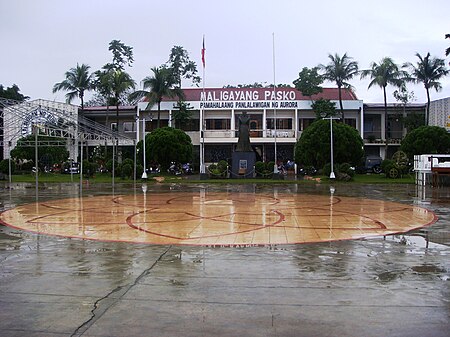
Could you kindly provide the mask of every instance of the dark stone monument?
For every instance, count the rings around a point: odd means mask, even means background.
[[[232,154],[232,178],[252,178],[254,173],[254,169],[256,158],[256,156],[252,148],[250,143],[249,128],[250,118],[245,111],[239,118],[238,141],[236,149]]]

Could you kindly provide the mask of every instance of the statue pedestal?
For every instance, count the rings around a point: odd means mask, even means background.
[[[252,151],[246,152],[232,152],[232,163],[231,178],[254,178],[254,168],[256,160],[256,154]]]

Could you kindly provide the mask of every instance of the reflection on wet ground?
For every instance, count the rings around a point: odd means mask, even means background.
[[[251,247],[242,248],[230,247],[217,248],[132,244],[116,242],[99,242],[38,235],[0,226],[0,328],[2,336],[174,336],[230,336],[234,335],[269,336],[448,336],[450,311],[449,271],[450,267],[450,188],[418,190],[410,185],[340,185],[334,185],[336,197],[361,197],[398,202],[427,208],[436,213],[438,221],[430,226],[402,235],[316,244]],[[193,185],[148,185],[148,192],[181,191],[196,191],[203,187],[212,192],[249,193],[305,193],[329,196],[329,185]],[[12,190],[1,188],[0,207],[1,211],[37,200],[35,191],[22,185],[14,185]],[[80,196],[77,187],[69,185],[43,185],[38,194],[38,202]],[[130,185],[117,185],[114,192],[107,186],[84,189],[83,196],[138,193],[143,187]]]

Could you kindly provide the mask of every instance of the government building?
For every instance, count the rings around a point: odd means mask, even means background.
[[[120,136],[115,142],[120,146],[134,146],[144,135],[157,127],[159,114],[159,125],[176,127],[185,131],[190,137],[194,146],[194,166],[197,170],[202,159],[205,165],[230,159],[238,140],[237,134],[239,117],[245,111],[250,117],[250,139],[257,161],[275,161],[275,152],[277,161],[294,160],[294,148],[303,131],[317,118],[311,107],[313,102],[321,98],[334,102],[339,113],[339,92],[337,88],[324,88],[322,93],[310,97],[304,96],[294,88],[189,88],[183,90],[186,104],[191,113],[191,119],[177,122],[175,116],[179,110],[177,99],[164,98],[160,105],[160,112],[156,104],[151,106],[144,100],[132,106],[108,107],[86,107],[82,113],[84,117],[107,130],[117,131]],[[350,89],[342,89],[342,100],[345,119],[345,123],[355,128],[359,133],[364,141],[365,154],[389,158],[399,149],[400,143],[408,131],[405,122],[408,116],[417,115],[419,119],[424,120],[426,103],[398,104],[388,103],[388,116],[385,116],[383,103],[363,103]],[[9,158],[9,152],[17,141],[18,135],[23,136],[32,131],[29,125],[33,124],[33,118],[37,118],[40,125],[45,124],[43,116],[48,120],[52,120],[52,114],[58,113],[59,120],[67,120],[66,114],[72,118],[81,113],[74,105],[58,103],[58,111],[54,107],[55,103],[42,100],[26,102],[26,108],[21,108],[19,113],[12,114],[6,112],[16,108],[8,106],[2,114],[2,123],[1,141],[3,158]],[[99,137],[85,134],[80,142],[79,130],[70,134],[71,155],[75,161],[80,160],[80,143],[89,148],[101,145],[112,145],[114,136]],[[431,103],[430,124],[445,127],[450,131],[450,119],[449,98]],[[106,133],[98,128],[84,126],[97,132]],[[385,140],[387,136],[389,141],[386,148]],[[14,120],[10,119],[9,115],[14,115]],[[14,140],[11,135],[16,135]]]
[[[317,118],[311,106],[314,101],[323,98],[334,102],[339,112],[339,92],[337,88],[324,88],[322,93],[309,97],[305,96],[294,88],[220,88],[189,88],[183,90],[186,103],[191,110],[191,120],[176,124],[174,117],[178,109],[177,99],[164,98],[160,106],[160,126],[169,126],[183,129],[191,138],[197,153],[195,162],[199,163],[201,144],[204,148],[204,161],[206,165],[230,158],[238,139],[237,133],[239,116],[245,111],[251,118],[250,125],[251,143],[258,160],[267,162],[275,159],[275,146],[277,150],[277,160],[285,161],[294,159],[294,146],[304,130]],[[350,89],[342,89],[342,99],[345,119],[345,123],[357,129],[364,141],[366,155],[374,155],[388,158],[399,149],[400,142],[407,132],[403,122],[406,115],[417,114],[424,118],[426,104],[388,104],[388,115],[386,120],[383,103],[363,103]],[[114,112],[114,107],[110,107],[109,127],[114,129],[118,127],[118,131],[140,140],[143,136],[143,125],[147,133],[157,128],[158,105],[148,106],[148,102],[142,101],[136,106],[122,107],[117,121]],[[85,109],[85,115],[101,123],[105,123],[105,107],[90,107]],[[390,139],[386,154],[385,140],[386,136]]]

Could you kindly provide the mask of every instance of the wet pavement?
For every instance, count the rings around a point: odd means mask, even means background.
[[[419,189],[411,185],[378,185],[336,184],[334,195],[388,200],[424,207],[433,211],[440,218],[431,226],[403,235],[344,241],[297,245],[275,245],[255,247],[204,247],[151,245],[93,241],[38,235],[0,226],[0,336],[299,336],[449,336],[450,326],[450,188]],[[312,183],[295,185],[219,185],[173,184],[149,185],[147,193],[166,191],[197,191],[202,188],[213,191],[268,193],[267,192],[330,194],[330,185]],[[79,196],[77,185],[41,185],[37,195],[33,185],[13,184],[11,190],[0,184],[0,211],[25,203]],[[116,185],[114,191],[108,186],[95,185],[82,190],[83,196],[142,193],[141,185]]]

